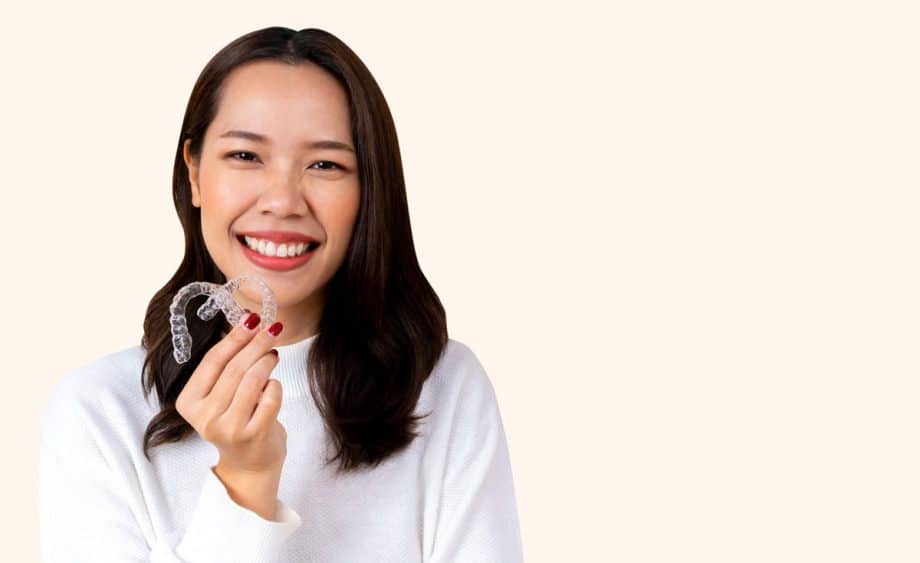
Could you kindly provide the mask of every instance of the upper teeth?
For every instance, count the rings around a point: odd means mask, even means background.
[[[273,241],[269,241],[248,236],[244,236],[246,243],[250,248],[259,253],[266,256],[276,257],[288,257],[303,255],[308,247],[308,243],[283,243],[277,244]]]

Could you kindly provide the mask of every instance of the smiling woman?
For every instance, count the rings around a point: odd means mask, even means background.
[[[432,561],[521,562],[521,538],[508,448],[495,390],[472,349],[448,336],[445,310],[421,269],[415,254],[396,130],[387,103],[369,71],[353,51],[328,31],[271,27],[248,33],[221,49],[205,67],[192,90],[181,128],[173,169],[172,196],[185,236],[185,252],[178,269],[149,302],[141,344],[104,357],[61,378],[44,412],[39,475],[39,508],[43,561],[253,562],[258,561]],[[177,365],[172,354],[169,305],[178,291],[193,281],[223,282],[246,274],[261,277],[276,295],[278,322],[265,329],[255,313],[236,326],[188,317],[193,346],[190,361]],[[242,306],[258,310],[262,295],[245,283],[235,296]]]
[[[191,136],[183,141],[183,161],[188,171],[192,206],[201,209],[200,219],[204,241],[215,264],[229,279],[253,270],[264,277],[279,298],[279,320],[286,326],[280,345],[299,341],[318,332],[324,297],[322,289],[344,261],[359,208],[361,190],[352,135],[348,95],[335,76],[308,59],[294,64],[278,59],[258,59],[240,64],[225,76],[217,93],[217,112],[193,153]],[[243,292],[239,300],[254,311],[259,295]],[[318,241],[317,247],[304,254],[308,240]]]

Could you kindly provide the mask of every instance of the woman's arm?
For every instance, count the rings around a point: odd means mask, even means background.
[[[186,529],[167,535],[151,529],[150,518],[146,516],[147,502],[136,479],[130,478],[135,470],[128,456],[121,456],[110,425],[120,424],[98,405],[90,391],[82,388],[75,373],[62,379],[52,394],[43,414],[38,475],[38,495],[41,559],[44,563],[212,563],[236,560],[276,562],[282,543],[301,523],[299,515],[282,502],[278,502],[277,521],[268,520],[236,503],[212,468],[203,468],[202,488]]]
[[[464,562],[491,563],[518,563],[523,561],[521,535],[510,458],[503,425],[494,389],[479,361],[472,352],[466,349],[468,356],[463,363],[465,373],[456,373],[464,379],[454,409],[440,494],[432,549],[426,560],[432,563]]]

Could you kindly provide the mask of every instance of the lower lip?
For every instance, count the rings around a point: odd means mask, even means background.
[[[259,266],[266,269],[276,271],[287,271],[298,267],[308,262],[318,248],[318,247],[306,252],[302,255],[297,257],[291,258],[273,257],[265,256],[253,250],[237,239],[243,248],[244,253],[250,261]]]

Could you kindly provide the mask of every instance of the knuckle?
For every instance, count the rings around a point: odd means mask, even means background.
[[[174,405],[176,411],[185,419],[189,421],[194,417],[195,407],[196,406],[188,394],[183,392],[178,397]]]
[[[199,363],[198,370],[201,370],[203,365],[205,370],[220,362],[221,357],[225,354],[223,351],[226,347],[225,345],[220,345],[223,343],[219,342],[208,349],[202,357],[202,359]]]
[[[235,358],[226,364],[224,369],[222,377],[227,378],[234,378],[239,377],[242,371],[240,367],[240,362]]]
[[[214,365],[216,352],[216,346],[215,346],[206,351],[192,375],[190,379],[207,372]]]
[[[238,444],[244,443],[245,441],[243,434],[243,429],[238,427],[234,427],[228,431],[227,436],[227,440],[229,443]]]
[[[258,435],[255,429],[254,429],[248,424],[244,424],[240,431],[240,442],[247,444],[252,442],[256,439]]]
[[[206,419],[201,424],[199,431],[202,438],[210,442],[222,442],[222,438],[219,426],[214,423],[213,419]]]
[[[220,352],[217,348],[219,346],[214,346],[205,353],[191,377],[198,379],[205,378],[207,374],[212,374],[220,363]]]
[[[233,429],[229,424],[223,423],[215,428],[215,434],[218,440],[222,443],[227,444],[231,444],[236,443],[235,434]]]
[[[281,398],[281,388],[280,384],[276,383],[276,380],[269,380],[268,384],[265,387],[262,397],[262,401],[272,405],[278,402]]]
[[[247,445],[252,441],[253,437],[251,433],[247,428],[246,420],[232,424],[232,425],[228,432],[228,438],[231,443],[239,445]]]
[[[259,388],[261,379],[262,379],[258,374],[253,372],[248,372],[243,378],[241,382],[240,386],[242,390],[248,393],[255,392]]]
[[[270,334],[267,329],[259,330],[258,338],[261,344],[266,346],[270,346],[274,341],[275,337]]]
[[[229,334],[232,339],[237,343],[243,343],[247,341],[250,337],[252,333],[244,327],[245,316],[243,321],[239,322]]]

